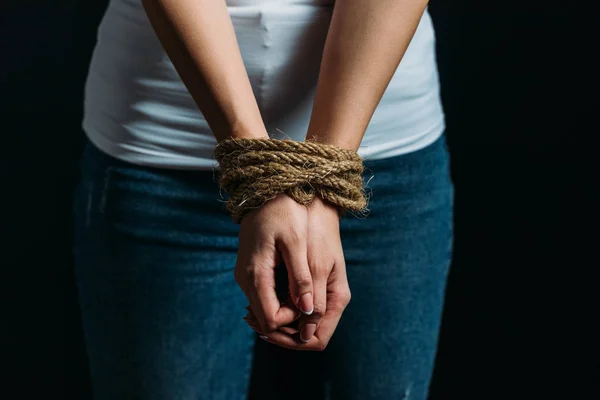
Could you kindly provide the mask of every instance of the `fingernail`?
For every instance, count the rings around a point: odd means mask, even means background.
[[[311,293],[305,293],[300,299],[298,303],[298,305],[300,309],[303,313],[307,315],[311,315],[313,313],[314,309],[312,295]]]
[[[261,339],[268,341],[268,337],[263,335],[259,336]]]
[[[300,336],[300,338],[304,343],[308,343],[312,338],[317,328],[317,324],[315,324],[310,323],[305,325],[302,329]]]

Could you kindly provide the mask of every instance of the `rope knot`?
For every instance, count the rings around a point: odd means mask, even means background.
[[[328,145],[311,142],[298,142],[290,140],[260,139],[229,139],[218,144],[215,152],[216,158],[221,167],[220,186],[231,195],[227,203],[227,209],[238,223],[246,212],[261,207],[264,203],[284,192],[300,204],[309,205],[317,196],[345,210],[360,211],[366,207],[366,198],[364,193],[362,180],[363,162],[356,152]]]

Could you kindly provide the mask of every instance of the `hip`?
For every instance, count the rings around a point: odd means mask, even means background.
[[[239,226],[233,223],[225,208],[224,199],[218,187],[213,171],[174,170],[136,165],[115,158],[104,153],[88,141],[81,160],[81,178],[75,194],[76,231],[83,236],[109,233],[124,240],[133,239],[165,245],[188,246],[199,251],[215,248],[236,252],[237,238]],[[379,160],[366,161],[365,185],[369,199],[369,213],[366,218],[347,216],[341,222],[342,235],[364,235],[375,241],[381,232],[406,229],[407,224],[426,231],[444,230],[447,236],[451,229],[453,194],[453,187],[449,171],[449,158],[444,135],[420,151]]]

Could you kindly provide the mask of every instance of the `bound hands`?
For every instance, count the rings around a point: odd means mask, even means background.
[[[241,222],[238,257],[235,269],[235,278],[249,300],[249,312],[245,319],[250,326],[268,342],[290,349],[322,351],[326,348],[350,299],[350,295],[339,229],[339,216],[337,208],[317,198],[307,207],[298,204],[287,195],[283,194],[246,215]],[[282,261],[286,266],[289,279],[289,298],[282,303],[277,295],[275,285],[275,269]]]

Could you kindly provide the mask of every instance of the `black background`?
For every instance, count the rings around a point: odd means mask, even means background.
[[[597,128],[598,16],[585,3],[546,2],[536,7],[527,3],[496,6],[482,2],[432,0],[431,9],[438,36],[438,57],[456,193],[455,252],[449,283],[438,357],[430,396],[431,400],[512,398],[600,399],[598,349],[599,292],[595,272],[599,265],[597,254]],[[90,399],[85,356],[83,351],[70,252],[70,201],[81,142],[82,89],[98,23],[107,1],[71,1],[55,2],[4,2],[0,7],[0,233],[0,262],[2,298],[0,397],[26,399],[41,391],[44,398]],[[269,397],[255,386],[267,374],[277,374],[277,352],[260,343],[256,362],[262,372],[253,384],[256,399]],[[290,377],[278,376],[272,392],[285,388]],[[8,395],[11,386],[17,386],[19,396]]]

